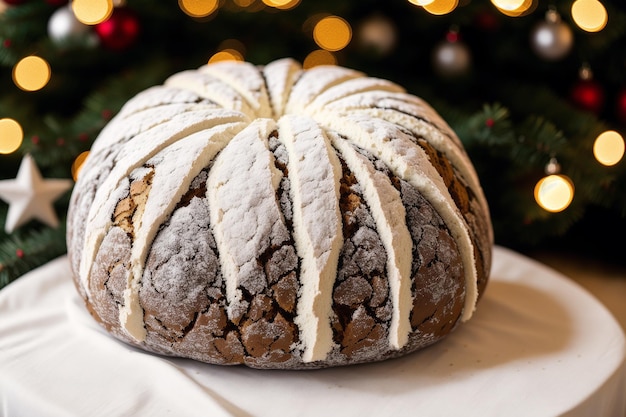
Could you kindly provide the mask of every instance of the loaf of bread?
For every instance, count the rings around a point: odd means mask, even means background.
[[[391,82],[338,66],[321,66],[305,70],[293,59],[283,59],[261,66],[239,62],[220,62],[172,75],[163,85],[150,88],[131,99],[97,137],[74,188],[68,215],[68,254],[75,284],[90,313],[112,336],[151,352],[223,365],[243,364],[255,368],[308,369],[377,361],[406,354],[434,343],[471,317],[489,277],[493,236],[488,206],[473,167],[458,137],[429,105]]]

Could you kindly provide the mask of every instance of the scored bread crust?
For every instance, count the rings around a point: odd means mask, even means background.
[[[293,59],[283,59],[261,66],[243,62],[219,62],[173,75],[161,86],[151,87],[128,101],[95,141],[74,189],[68,214],[68,254],[75,284],[91,315],[114,337],[152,352],[226,365],[241,364],[256,368],[305,369],[370,362],[400,356],[432,344],[470,318],[489,278],[493,235],[488,206],[473,167],[458,137],[429,105],[392,82],[334,65],[303,70]]]

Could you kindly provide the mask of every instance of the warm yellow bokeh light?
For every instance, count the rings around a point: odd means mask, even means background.
[[[108,19],[112,14],[114,6],[112,0],[73,0],[71,6],[75,16],[81,23],[88,25],[95,25]]]
[[[560,175],[549,175],[539,180],[535,187],[534,192],[535,199],[538,205],[549,212],[560,212],[567,208],[573,200],[574,190],[573,184],[571,182],[567,177]]]
[[[49,81],[51,74],[50,66],[47,61],[40,57],[36,56],[29,56],[20,60],[13,68],[13,80],[16,85],[23,90],[28,91],[37,91],[44,87]]]
[[[306,57],[303,62],[303,68],[306,69],[321,65],[336,65],[337,63],[336,57],[330,52],[325,50],[316,50],[309,53]]]
[[[605,7],[597,0],[576,0],[572,5],[571,9],[572,17],[575,23],[582,29],[589,32],[597,32],[601,30],[606,26],[608,19],[608,15]]]
[[[284,10],[292,9],[293,8],[297,6],[300,2],[300,0],[263,0],[263,3],[268,6],[279,9]]]
[[[350,43],[352,36],[352,29],[348,22],[342,18],[337,16],[327,16],[317,22],[313,30],[313,37],[318,46],[328,51],[337,51],[343,49]]]
[[[208,63],[213,63],[223,61],[243,61],[243,57],[241,53],[234,49],[225,49],[216,53],[209,59]]]
[[[593,148],[593,152],[596,159],[602,164],[608,166],[612,166],[618,163],[623,158],[625,151],[625,143],[623,138],[617,131],[605,131],[596,138]]]
[[[502,10],[511,11],[519,9],[523,4],[525,0],[491,0],[492,4],[497,8]]]
[[[436,0],[408,0],[409,2],[410,3],[419,6],[425,6],[430,4],[434,2]]]
[[[0,119],[0,154],[9,154],[19,149],[23,140],[23,131],[21,125],[15,120],[8,118]]]
[[[516,8],[510,10],[506,9],[500,8],[496,5],[497,10],[506,16],[513,17],[517,17],[525,15],[529,13],[536,8],[537,4],[537,0],[523,0],[521,4]]]
[[[434,0],[433,2],[423,6],[424,10],[425,10],[434,15],[444,15],[449,13],[453,11],[458,5],[458,0]]]
[[[89,154],[89,151],[84,151],[76,157],[76,158],[72,164],[71,169],[71,173],[74,180],[75,181],[77,181],[80,171],[82,168],[85,161],[85,160]]]
[[[196,18],[200,18],[207,17],[218,9],[219,4],[219,0],[179,0],[178,3],[183,12],[192,17]]]

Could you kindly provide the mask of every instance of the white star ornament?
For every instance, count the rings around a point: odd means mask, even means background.
[[[52,204],[72,186],[74,181],[67,179],[43,179],[40,172],[33,159],[30,155],[25,155],[21,162],[16,179],[0,181],[0,198],[9,204],[9,208],[5,225],[5,232],[10,233],[31,219],[36,219],[52,227],[56,228],[60,224]]]

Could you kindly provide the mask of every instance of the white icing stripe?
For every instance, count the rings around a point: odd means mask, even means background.
[[[199,99],[198,95],[191,91],[168,87],[160,85],[149,88],[139,93],[124,104],[116,116],[124,118],[132,114],[149,109],[166,105],[170,105],[188,103],[194,103]]]
[[[339,205],[339,192],[341,172],[340,163],[325,134],[310,118],[288,114],[278,121],[279,139],[285,146],[289,155],[288,171],[291,182],[291,196],[293,204],[293,225],[295,245],[301,261],[300,274],[300,292],[294,321],[299,327],[303,351],[302,358],[304,362],[324,360],[333,347],[332,332],[330,321],[332,310],[332,292],[336,276],[339,253],[343,244],[342,223]]]
[[[361,77],[348,80],[338,85],[336,85],[319,94],[307,107],[307,112],[314,112],[318,109],[322,109],[329,104],[335,101],[361,94],[368,91],[374,91],[382,93],[401,93],[405,91],[398,85],[386,80],[368,77]]]
[[[263,75],[265,77],[271,104],[273,108],[273,118],[278,119],[283,113],[292,88],[294,84],[302,72],[300,64],[296,61],[292,59],[287,58],[271,62],[263,68]]]
[[[467,182],[468,186],[476,196],[481,206],[485,213],[489,213],[487,202],[480,184],[479,179],[467,154],[463,149],[457,146],[448,137],[444,136],[438,128],[424,121],[396,111],[391,110],[373,109],[362,110],[362,112],[372,117],[383,119],[403,127],[417,135],[426,138],[429,145],[443,154],[458,171]]]
[[[117,147],[118,144],[127,142],[131,140],[141,133],[153,128],[158,125],[169,121],[173,118],[183,113],[199,111],[207,111],[211,108],[206,104],[184,103],[177,104],[165,105],[140,111],[126,115],[118,114],[115,119],[125,119],[123,120],[118,120],[114,123],[109,123],[102,131],[97,141],[95,141],[89,154],[94,154],[110,147]]]
[[[169,86],[193,91],[199,96],[210,100],[218,104],[221,108],[240,112],[246,116],[250,121],[256,118],[256,110],[241,94],[232,87],[221,80],[212,75],[198,71],[183,71],[172,76],[165,81],[165,85]]]
[[[266,90],[265,82],[258,68],[250,63],[246,62],[228,61],[217,62],[217,63],[200,67],[199,71],[209,74],[220,80],[235,90],[246,100],[248,104],[254,111],[254,118],[271,118],[272,116],[268,94]]]
[[[175,117],[171,121],[164,123],[137,135],[132,142],[124,144],[124,148],[120,153],[123,157],[117,162],[107,178],[98,189],[88,214],[86,227],[88,231],[85,235],[84,248],[82,252],[80,268],[80,279],[88,295],[88,280],[92,264],[101,242],[111,225],[111,215],[120,198],[114,198],[113,194],[119,187],[120,182],[129,176],[131,172],[160,151],[171,144],[195,132],[228,123],[241,122],[241,114],[222,111],[205,111],[185,113]],[[146,146],[137,146],[138,141],[143,141]]]
[[[316,113],[316,119],[328,128],[336,131],[340,134],[348,137],[360,147],[365,149],[384,162],[392,171],[395,175],[405,180],[418,189],[422,194],[433,206],[442,218],[457,243],[463,263],[465,276],[465,302],[461,320],[466,321],[472,316],[478,298],[477,277],[473,246],[469,234],[468,227],[450,195],[444,182],[430,162],[426,153],[421,147],[413,143],[411,139],[396,126],[386,121],[370,119],[367,115],[352,114],[339,116],[335,113],[327,111]]]
[[[363,74],[357,71],[337,66],[317,66],[303,72],[291,91],[285,110],[285,114],[309,114],[307,109],[310,102],[322,92],[334,86],[355,78],[363,77]]]
[[[145,333],[142,307],[140,306],[138,293],[148,251],[161,225],[170,215],[182,197],[189,189],[192,181],[213,159],[226,145],[231,138],[244,127],[244,123],[229,123],[192,134],[168,147],[149,160],[147,164],[155,167],[150,190],[139,224],[134,223],[135,236],[130,259],[131,268],[127,280],[127,287],[124,292],[124,305],[119,308],[120,325],[137,341],[144,341]]]
[[[411,283],[412,248],[412,239],[406,223],[406,213],[400,194],[391,182],[387,175],[377,170],[367,158],[355,151],[351,144],[335,135],[329,133],[333,144],[341,153],[346,163],[358,181],[361,186],[364,198],[369,207],[376,224],[380,236],[388,256],[387,270],[390,292],[393,308],[389,332],[389,344],[394,349],[400,349],[407,343],[409,334],[411,330],[410,315],[412,308]]]
[[[355,110],[361,110],[375,108],[393,110],[410,115],[418,119],[425,119],[448,136],[451,141],[457,146],[462,148],[463,146],[453,130],[449,126],[434,109],[421,99],[415,96],[403,93],[380,91],[368,91],[341,99],[329,104],[327,110],[334,110],[345,113]]]
[[[231,319],[236,318],[239,312],[244,308],[241,287],[253,294],[265,290],[267,283],[257,257],[273,245],[280,245],[291,237],[285,224],[276,196],[276,191],[283,173],[275,167],[273,155],[268,147],[268,138],[271,132],[276,129],[275,122],[270,119],[257,119],[238,134],[216,159],[207,179],[207,197],[211,224],[220,256],[221,266],[225,281],[228,313]]]

